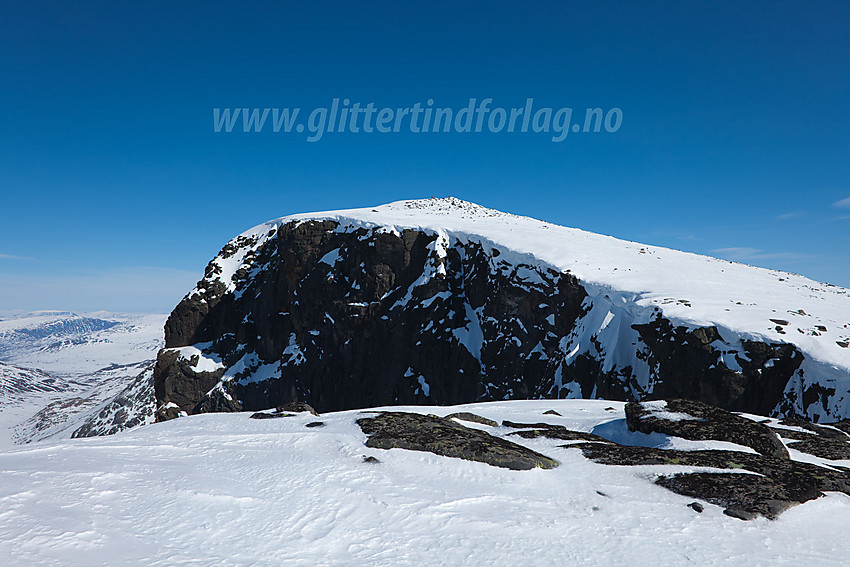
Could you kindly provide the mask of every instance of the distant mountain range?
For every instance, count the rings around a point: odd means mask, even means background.
[[[102,312],[82,315],[63,311],[7,312],[0,315],[0,444],[23,443],[50,438],[106,434],[151,421],[154,407],[152,384],[153,359],[161,346],[164,315],[132,315]]]

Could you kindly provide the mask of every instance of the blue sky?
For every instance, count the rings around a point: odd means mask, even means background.
[[[796,272],[850,288],[850,5],[846,2],[562,2],[428,3],[417,7],[387,2],[288,4],[193,2],[6,2],[0,6],[0,101],[5,109],[0,148],[0,309],[169,311],[202,274],[204,266],[230,237],[263,221],[294,212],[367,206],[400,199],[452,195],[491,207],[624,238]],[[624,123],[616,133],[573,133],[560,143],[535,133],[333,133],[312,144],[296,133],[214,133],[213,107],[326,107],[337,97],[383,107],[407,107],[433,99],[436,106],[462,108],[471,99],[493,98],[493,106],[518,107],[530,96],[538,106],[622,109]]]

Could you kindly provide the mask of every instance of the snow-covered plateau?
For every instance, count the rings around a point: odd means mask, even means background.
[[[612,466],[595,462],[560,438],[511,436],[526,424],[545,422],[631,444],[672,450],[735,449],[741,454],[754,454],[750,447],[630,432],[625,424],[623,403],[600,400],[500,401],[454,407],[391,407],[387,411],[445,415],[467,411],[499,423],[490,426],[462,420],[457,423],[521,445],[558,461],[552,469],[513,470],[421,451],[371,448],[356,421],[376,414],[352,410],[318,416],[305,412],[277,419],[251,419],[247,413],[204,414],[132,429],[107,437],[48,441],[0,452],[0,554],[8,566],[53,565],[271,565],[304,566],[411,565],[765,565],[843,565],[850,554],[850,542],[845,533],[850,517],[850,496],[833,491],[788,509],[773,521],[760,517],[747,522],[725,515],[721,506],[675,493],[653,483],[659,475],[716,470],[671,464]],[[833,466],[850,466],[850,461],[828,461],[793,451],[791,457]]]

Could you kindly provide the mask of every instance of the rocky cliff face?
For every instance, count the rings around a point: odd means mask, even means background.
[[[320,412],[397,404],[455,404],[502,399],[596,397],[623,400],[669,397],[696,399],[731,410],[822,419],[841,416],[835,387],[826,380],[812,379],[814,365],[796,345],[734,332],[721,325],[700,325],[669,319],[658,305],[640,304],[638,295],[583,280],[532,255],[508,249],[486,238],[448,231],[353,223],[336,218],[290,220],[256,229],[231,241],[208,266],[203,280],[178,304],[165,325],[166,348],[160,351],[153,379],[160,421],[185,413],[266,409],[290,401],[306,401]]]
[[[451,246],[436,236],[408,229],[396,234],[363,230],[339,234],[333,221],[284,225],[258,252],[251,265],[264,267],[243,270],[236,293],[223,293],[220,285],[184,298],[166,323],[166,349],[159,355],[156,383],[158,399],[173,402],[189,413],[220,410],[261,409],[292,400],[306,401],[321,411],[396,404],[430,403],[449,404],[464,400],[538,397],[553,389],[551,363],[546,354],[557,349],[560,338],[569,334],[582,314],[585,291],[574,277],[536,266],[504,260],[498,250],[485,250],[479,243]],[[196,356],[221,360],[221,366],[205,373],[176,347],[200,343],[209,345]]]

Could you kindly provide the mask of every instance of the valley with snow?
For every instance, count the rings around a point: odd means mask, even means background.
[[[88,431],[104,409],[112,422],[116,416],[109,411],[114,399],[133,386],[136,378],[145,373],[150,378],[156,353],[162,345],[162,327],[165,315],[132,315],[100,312],[79,315],[71,312],[46,311],[34,313],[18,312],[0,313],[0,447],[52,438],[68,438],[88,423]],[[145,394],[150,400],[127,408],[129,419],[144,414],[151,418],[141,421],[152,422],[153,397],[151,384],[145,386]]]

